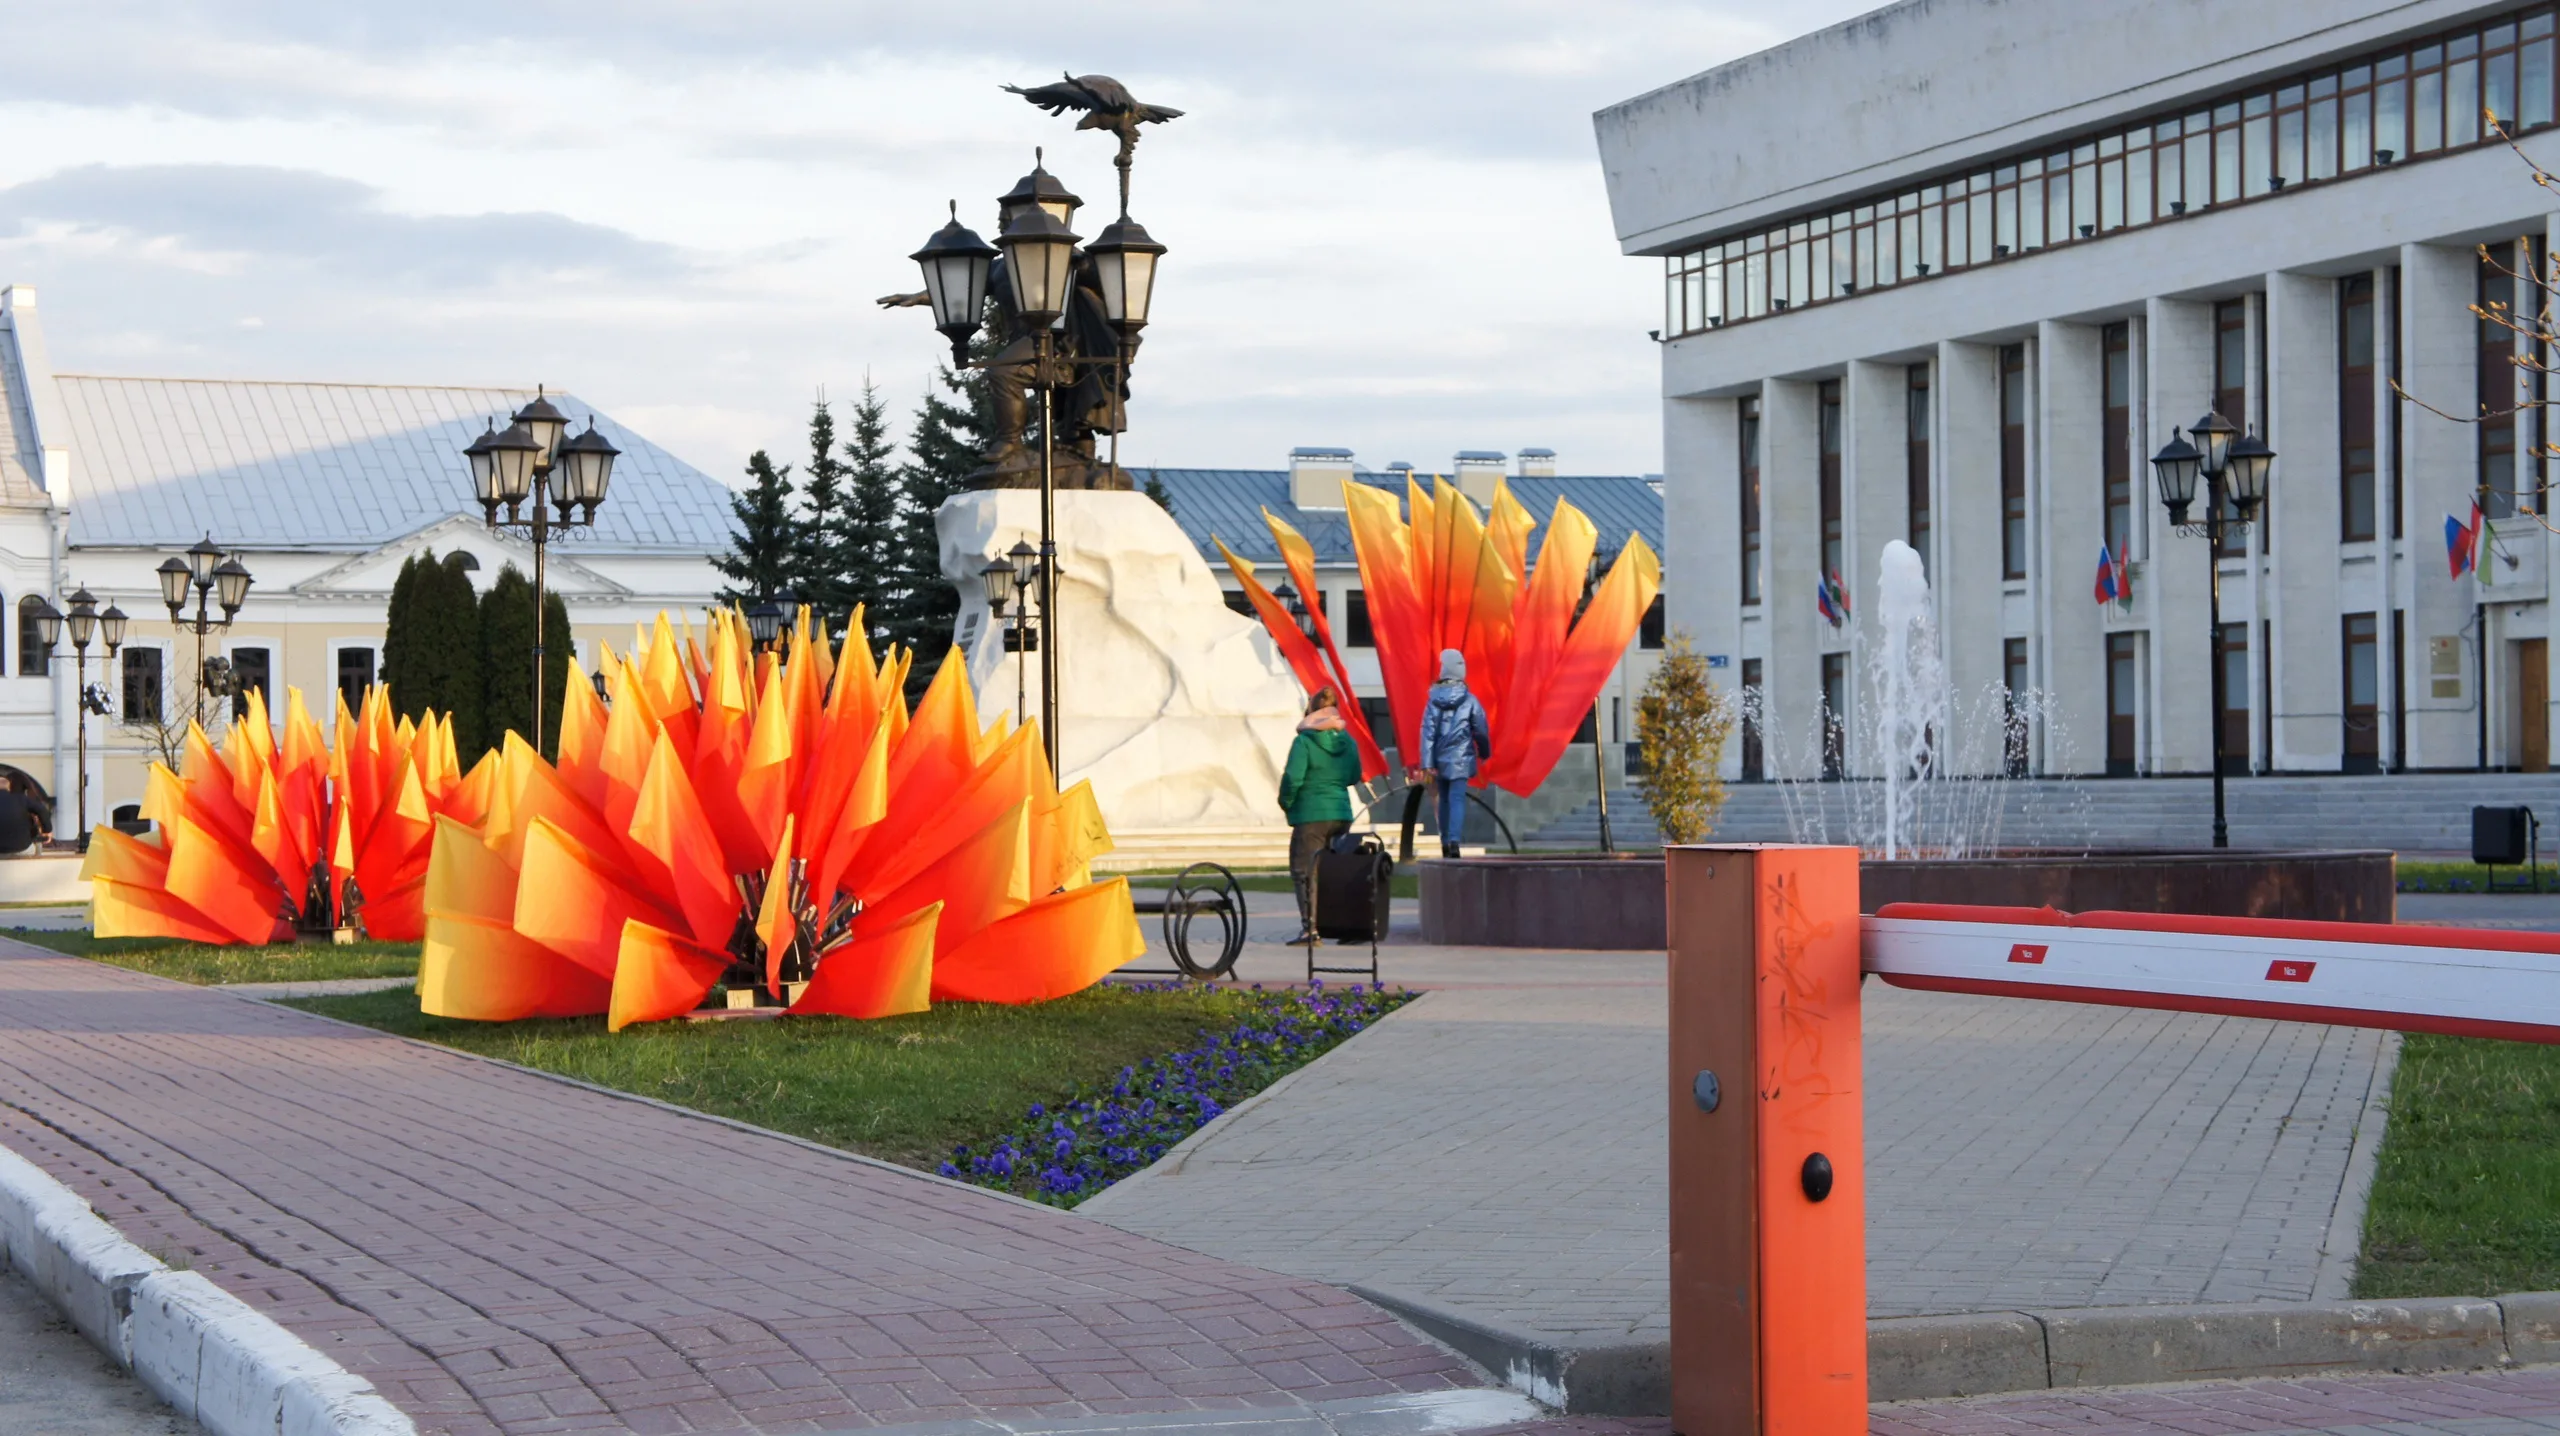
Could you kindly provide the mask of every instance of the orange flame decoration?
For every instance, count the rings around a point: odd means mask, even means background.
[[[1556,501],[1533,573],[1526,552],[1535,521],[1498,481],[1488,521],[1457,487],[1435,477],[1433,493],[1408,478],[1409,524],[1393,492],[1353,481],[1343,483],[1346,510],[1399,752],[1417,753],[1421,718],[1444,648],[1466,655],[1469,687],[1486,709],[1493,753],[1472,780],[1527,796],[1551,773],[1661,588],[1661,561],[1639,535],[1632,532],[1579,618],[1574,614],[1597,546],[1595,525],[1568,501]],[[1303,688],[1311,694],[1328,685],[1347,698],[1353,687],[1322,610],[1312,609],[1315,638],[1311,641],[1254,575],[1254,566],[1218,544]],[[1298,592],[1317,593],[1313,549],[1295,529],[1265,510],[1264,516]],[[1370,779],[1386,773],[1384,754],[1356,703],[1342,708]]]
[[[354,716],[338,701],[335,744],[327,746],[298,689],[288,691],[288,711],[279,744],[261,692],[254,691],[219,749],[191,722],[181,775],[157,763],[151,768],[142,813],[159,827],[142,838],[103,825],[94,831],[81,874],[92,882],[93,928],[98,936],[167,936],[203,942],[261,944],[288,938],[305,915],[334,918],[360,895],[359,915],[369,936],[415,941],[423,930],[422,896],[435,820],[476,821],[487,802],[492,765],[485,760],[467,776],[459,774],[450,717],[392,718],[387,690],[375,686]]]
[[[901,691],[911,657],[895,650],[874,664],[857,615],[840,656],[800,623],[782,656],[753,654],[741,616],[715,612],[704,646],[673,632],[664,614],[627,660],[604,655],[610,712],[585,682],[567,684],[556,767],[512,734],[498,759],[485,817],[439,820],[426,885],[421,1007],[431,1015],[490,1020],[606,1013],[611,1029],[689,1012],[725,977],[776,992],[804,979],[791,1011],[869,1018],[923,1010],[932,999],[1029,1004],[1082,990],[1144,950],[1125,879],[1091,883],[1086,868],[1111,842],[1088,784],[1059,792],[1033,727],[981,729],[956,650],[910,716]]]

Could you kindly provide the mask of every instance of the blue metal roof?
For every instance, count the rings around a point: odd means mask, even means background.
[[[1348,565],[1355,562],[1345,516],[1341,510],[1302,510],[1289,501],[1289,474],[1284,470],[1158,468],[1132,471],[1142,486],[1150,475],[1160,481],[1171,496],[1173,516],[1218,573],[1224,568],[1212,538],[1221,539],[1240,556],[1259,564],[1279,562],[1278,548],[1261,516],[1266,509],[1299,531],[1315,550],[1320,565]],[[1569,501],[1594,522],[1603,552],[1617,550],[1632,531],[1666,557],[1662,499],[1651,480],[1641,475],[1507,478],[1510,491],[1538,522],[1531,539],[1533,561],[1557,499]],[[1357,471],[1351,481],[1401,494],[1405,486],[1404,474]]]

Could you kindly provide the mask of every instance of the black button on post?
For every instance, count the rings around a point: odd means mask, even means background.
[[[1823,1154],[1818,1152],[1808,1156],[1803,1164],[1800,1176],[1802,1188],[1809,1201],[1820,1203],[1830,1195],[1834,1182],[1834,1173],[1831,1161]]]
[[[1702,1069],[1693,1078],[1693,1099],[1702,1112],[1713,1113],[1719,1108],[1721,1096],[1719,1079],[1712,1070]]]

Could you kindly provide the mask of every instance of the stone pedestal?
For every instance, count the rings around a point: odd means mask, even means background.
[[[1278,780],[1302,701],[1298,687],[1262,626],[1229,610],[1212,572],[1172,516],[1140,492],[1062,491],[1055,498],[1062,786],[1089,779],[1119,847],[1119,865],[1150,866],[1209,855],[1229,863],[1283,861],[1288,830],[1276,800]],[[1005,622],[992,620],[979,574],[1020,540],[1039,545],[1039,496],[1036,491],[992,490],[958,494],[937,512],[941,568],[962,597],[954,639],[964,652],[983,717],[1016,710],[1018,656],[1005,650]],[[1039,654],[1019,655],[1024,708],[1035,720],[1041,710]]]

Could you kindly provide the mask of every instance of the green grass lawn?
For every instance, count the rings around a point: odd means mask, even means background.
[[[425,1017],[411,991],[298,1000],[292,1006],[709,1112],[926,1170],[937,1170],[956,1143],[981,1141],[1018,1123],[1032,1103],[1058,1103],[1111,1080],[1125,1067],[1186,1047],[1253,1014],[1256,994],[1232,989],[1143,990],[1106,986],[1052,1002],[1026,1006],[942,1003],[923,1014],[865,1022],[825,1017],[660,1023],[607,1034],[601,1018],[489,1024]]]
[[[2458,892],[2477,893],[2490,891],[2491,869],[2468,862],[2415,862],[2403,860],[2395,864],[2399,892]],[[2532,891],[2530,875],[2524,867],[2501,866],[2493,870],[2498,893]],[[2560,867],[2555,867],[2553,855],[2546,853],[2540,870],[2541,892],[2560,892]]]
[[[61,931],[4,929],[10,937],[65,953],[199,985],[408,976],[418,973],[421,943],[362,942],[343,946],[324,944],[279,944],[259,947],[210,945],[165,938],[96,938],[85,930]]]
[[[2560,1289],[2560,1047],[2414,1034],[2407,1036],[2391,1091],[2389,1122],[2369,1203],[2355,1294],[2361,1297],[2474,1296]]]

